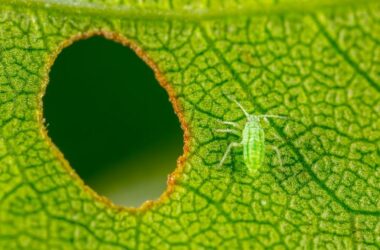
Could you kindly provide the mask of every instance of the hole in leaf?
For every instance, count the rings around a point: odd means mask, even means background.
[[[168,99],[168,95],[155,79],[152,69],[135,54],[131,49],[102,37],[94,37],[79,41],[62,51],[55,62],[50,73],[50,80],[44,98],[44,115],[49,136],[81,178],[99,194],[107,197],[117,205],[138,206],[147,200],[157,199],[166,188],[167,177],[175,168],[177,159],[182,152],[183,139],[179,121]]]

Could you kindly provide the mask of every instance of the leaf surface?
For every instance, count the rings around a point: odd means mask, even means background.
[[[242,249],[380,249],[380,5],[375,1],[265,1],[182,1],[50,0],[1,0],[0,8],[0,249],[193,249],[211,248]],[[155,71],[157,78],[170,95],[185,132],[185,152],[170,180],[168,190],[157,202],[149,203],[136,210],[116,207],[85,186],[47,136],[43,125],[41,100],[48,80],[49,69],[58,53],[72,42],[98,33],[132,47]],[[263,123],[267,144],[265,161],[257,173],[247,172],[240,150],[234,150],[222,169],[217,166],[228,144],[239,138],[215,132],[221,125],[218,120],[236,121],[243,125],[246,119],[240,109],[226,97],[226,93],[235,97],[253,114],[272,114],[288,116],[287,120],[274,119]],[[278,148],[282,162],[271,146]]]

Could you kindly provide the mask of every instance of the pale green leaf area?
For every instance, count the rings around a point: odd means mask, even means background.
[[[376,1],[297,1],[293,0],[209,1],[46,0],[1,0],[0,5],[0,249],[222,249],[380,249],[380,4]],[[113,206],[84,186],[54,146],[47,139],[42,119],[41,101],[50,68],[56,55],[68,41],[93,32],[101,32],[125,38],[147,58],[171,88],[188,138],[186,145],[188,149],[172,177],[169,191],[158,201],[134,210]],[[274,119],[261,123],[265,130],[267,147],[265,162],[255,174],[246,170],[240,149],[234,150],[222,168],[217,166],[228,144],[239,138],[215,132],[221,125],[217,120],[231,120],[244,124],[245,118],[240,109],[226,97],[225,93],[234,96],[253,114],[274,114],[288,116],[287,120]],[[281,154],[282,166],[276,154],[270,146],[277,146]]]

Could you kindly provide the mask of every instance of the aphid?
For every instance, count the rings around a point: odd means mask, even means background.
[[[224,163],[232,148],[237,147],[243,147],[243,158],[244,162],[248,169],[252,172],[256,172],[260,167],[263,163],[265,155],[265,134],[263,129],[260,123],[260,119],[275,118],[280,118],[285,119],[286,117],[275,115],[253,115],[249,114],[241,104],[234,99],[229,98],[237,104],[245,115],[246,117],[246,122],[243,128],[236,122],[226,121],[219,121],[224,124],[234,127],[230,129],[218,129],[217,132],[231,133],[236,135],[241,138],[241,142],[233,142],[229,144],[218,166],[221,167]],[[276,148],[274,148],[280,160],[282,166],[279,150]]]

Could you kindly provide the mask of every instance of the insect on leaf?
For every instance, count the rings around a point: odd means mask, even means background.
[[[380,245],[380,6],[379,1],[324,0],[200,1],[32,0],[2,0],[0,4],[0,249],[211,249],[379,249]],[[156,201],[137,209],[121,208],[111,204],[83,184],[48,138],[43,124],[41,99],[48,80],[49,69],[60,51],[74,41],[94,35],[102,35],[132,48],[153,68],[159,81],[171,97],[185,133],[185,151],[169,181],[168,190]],[[214,132],[221,127],[220,120],[243,124],[246,118],[239,108],[224,96],[226,92],[233,94],[251,115],[286,115],[290,120],[270,119],[269,123],[261,123],[265,136],[265,144],[275,146],[281,152],[281,165],[276,154],[267,150],[261,168],[253,174],[244,170],[241,153],[233,153],[228,159],[229,167],[217,167],[229,143],[237,137]]]

